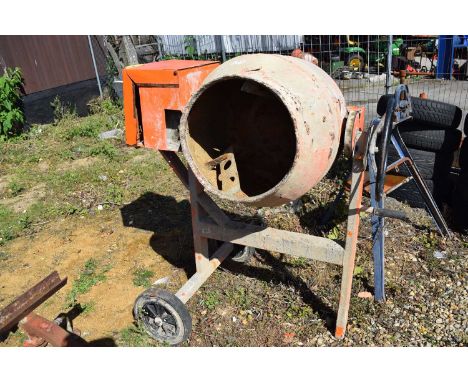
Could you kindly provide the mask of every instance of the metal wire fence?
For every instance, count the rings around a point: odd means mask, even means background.
[[[225,60],[242,54],[263,53],[290,55],[298,48],[306,55],[310,54],[318,58],[318,65],[336,81],[343,93],[348,104],[366,106],[366,121],[376,116],[376,106],[379,98],[388,92],[392,93],[400,82],[401,70],[406,73],[405,83],[407,83],[413,96],[418,96],[423,92],[427,94],[428,98],[457,105],[464,111],[468,110],[467,52],[468,48],[468,36],[348,35],[161,35],[155,37],[158,47],[158,52],[153,59],[158,60],[176,58],[180,59]]]

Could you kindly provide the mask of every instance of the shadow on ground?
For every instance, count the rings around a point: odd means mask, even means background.
[[[190,204],[186,199],[178,203],[174,197],[147,192],[133,202],[121,208],[121,214],[124,225],[149,231],[154,233],[150,240],[151,247],[173,266],[184,269],[189,278],[195,271],[195,266],[193,258],[193,246],[190,209]],[[319,315],[329,330],[333,333],[336,319],[336,313],[316,295],[312,292],[305,282],[288,269],[286,264],[266,251],[257,251],[257,260],[269,266],[270,270],[227,260],[221,265],[232,272],[276,284],[285,283],[293,286],[301,294],[303,301],[311,306]]]
[[[153,232],[152,236],[149,243],[153,250],[160,255],[173,266],[184,269],[188,277],[195,273],[195,265],[193,259],[193,246],[190,211],[190,203],[186,200],[179,202],[172,196],[159,195],[151,192],[147,192],[131,203],[121,208],[121,213],[123,224],[128,227],[132,227]]]

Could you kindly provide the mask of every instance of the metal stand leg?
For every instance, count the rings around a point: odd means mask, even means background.
[[[203,189],[190,169],[189,170],[189,179],[190,199],[192,220],[195,260],[197,273],[206,270],[209,265],[209,255],[208,238],[200,236],[199,227],[199,219],[207,213],[200,207],[199,200],[199,196],[203,191]]]
[[[346,240],[343,263],[342,279],[339,306],[336,325],[335,336],[338,338],[343,338],[345,334],[349,310],[353,276],[356,251],[359,227],[364,178],[364,170],[363,157],[362,153],[357,152],[354,157],[353,162],[350,198],[347,226]]]
[[[371,219],[373,247],[372,248],[374,264],[374,296],[376,301],[385,301],[384,256],[384,230],[385,218],[372,213]],[[382,209],[384,208],[384,196],[381,197],[379,201],[376,201],[376,174],[372,164],[369,167],[370,192],[371,198],[371,207]]]
[[[325,262],[342,265],[343,269],[342,283],[336,329],[336,336],[341,339],[345,333],[351,294],[352,281],[359,226],[364,176],[364,153],[357,150],[353,160],[351,192],[348,219],[346,245],[344,249],[337,243],[329,239],[306,234],[292,232],[233,221],[223,212],[205,192],[195,176],[184,165],[175,153],[161,152],[183,183],[189,187],[192,210],[192,220],[196,263],[197,271],[181,288],[175,295],[184,303],[189,300],[227,256],[232,252],[233,244],[238,244]],[[224,242],[210,258],[208,251],[208,238]],[[365,142],[367,138],[363,133],[361,142]],[[360,147],[365,148],[366,144],[361,143]]]

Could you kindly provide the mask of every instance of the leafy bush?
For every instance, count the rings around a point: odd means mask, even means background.
[[[12,69],[7,67],[3,76],[0,77],[0,140],[5,140],[14,135],[17,134],[24,121],[24,114],[22,109],[21,94],[21,90],[23,83],[21,71],[19,68]]]

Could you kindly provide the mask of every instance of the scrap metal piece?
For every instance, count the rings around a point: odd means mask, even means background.
[[[88,346],[87,342],[76,334],[68,331],[59,326],[56,322],[50,321],[34,313],[30,313],[20,321],[21,328],[30,335],[33,339],[37,338],[42,339],[54,346],[59,347],[82,346]]]
[[[13,328],[19,321],[25,317],[60,289],[67,283],[67,278],[61,279],[56,270],[48,276],[16,299],[10,304],[0,311],[0,333],[5,332]]]

